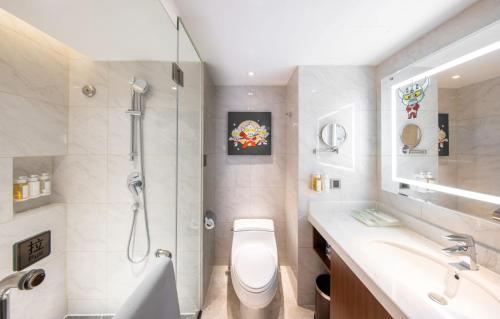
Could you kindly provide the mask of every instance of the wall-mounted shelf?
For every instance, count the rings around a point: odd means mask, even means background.
[[[38,156],[34,157],[13,157],[12,178],[14,181],[17,176],[28,176],[32,174],[40,175],[43,173],[49,173],[51,177],[53,174],[53,156]],[[12,199],[13,203],[13,214],[20,213],[36,208],[49,205],[54,203],[54,197],[50,194],[40,194],[39,196],[22,200]]]

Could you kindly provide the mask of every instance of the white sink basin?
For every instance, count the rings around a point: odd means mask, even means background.
[[[459,271],[448,263],[460,261],[458,259],[445,256],[438,250],[434,251],[426,247],[413,247],[387,241],[372,241],[366,246],[366,254],[372,257],[373,266],[375,270],[375,276],[379,275],[390,278],[390,282],[385,282],[389,291],[398,290],[394,295],[404,296],[408,293],[415,294],[422,306],[422,313],[426,313],[429,307],[441,313],[443,318],[491,318],[499,314],[500,306],[500,292],[488,283],[489,271],[482,269],[478,271]],[[445,304],[441,304],[428,298],[430,293],[442,298]],[[415,300],[405,301],[403,297],[397,303],[415,302]]]

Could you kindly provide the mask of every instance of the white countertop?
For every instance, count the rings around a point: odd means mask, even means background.
[[[353,218],[350,214],[350,209],[341,210],[335,209],[333,202],[312,202],[309,208],[308,220],[386,309],[395,318],[492,318],[500,314],[500,276],[482,267],[477,271],[460,271],[460,284],[455,297],[450,298],[448,306],[437,304],[427,296],[426,286],[427,274],[437,280],[429,282],[429,292],[434,292],[444,285],[445,277],[439,277],[441,269],[453,275],[455,271],[448,263],[460,261],[458,257],[448,257],[441,253],[442,247],[406,227],[368,227]],[[412,251],[402,250],[399,254],[399,246]]]

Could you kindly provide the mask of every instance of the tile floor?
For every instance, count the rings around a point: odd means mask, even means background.
[[[230,277],[229,271],[227,266],[215,266],[213,271],[211,280],[207,295],[207,299],[203,310],[202,319],[240,319],[239,308],[239,301],[232,287]],[[288,275],[290,268],[283,265],[280,269],[280,281],[277,293],[270,307],[270,315],[269,319],[312,319],[314,315],[313,311],[299,306],[297,304]]]

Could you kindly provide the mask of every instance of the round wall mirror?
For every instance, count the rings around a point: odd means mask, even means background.
[[[324,143],[329,146],[333,148],[337,148],[342,145],[345,141],[347,137],[346,130],[342,125],[335,123],[329,123],[324,126],[321,131],[321,138]]]
[[[401,135],[401,140],[402,142],[407,148],[412,149],[419,145],[420,142],[422,137],[422,133],[420,128],[418,125],[412,124],[407,124],[403,129]]]

